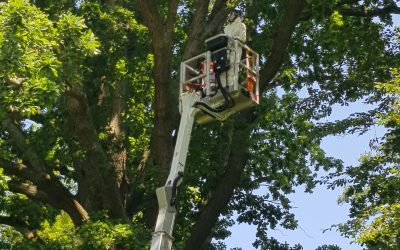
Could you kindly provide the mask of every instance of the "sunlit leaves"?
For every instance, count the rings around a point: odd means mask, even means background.
[[[90,221],[80,228],[76,228],[67,214],[62,211],[53,221],[45,220],[41,224],[40,228],[37,233],[41,240],[41,245],[34,241],[23,240],[16,235],[9,235],[8,238],[11,241],[16,240],[15,244],[4,244],[9,247],[16,247],[20,249],[64,249],[68,250],[85,249],[93,250],[102,249],[106,250],[112,248],[139,250],[145,249],[147,243],[150,239],[147,238],[148,233],[141,228],[139,224],[132,226],[124,224],[119,224],[106,219]],[[11,234],[3,230],[6,233]]]
[[[44,108],[48,108],[52,106],[60,91],[60,86],[57,80],[60,63],[55,52],[58,46],[56,31],[52,22],[47,19],[46,15],[41,12],[36,8],[28,4],[27,1],[20,0],[16,1],[12,1],[8,4],[1,4],[0,9],[1,14],[0,21],[0,78],[0,98],[3,103],[7,103],[8,111],[17,111],[28,116],[39,112]]]
[[[332,14],[330,19],[332,23],[332,25],[339,27],[343,26],[344,24],[343,20],[343,16],[337,11],[334,11]]]
[[[99,44],[91,30],[88,30],[82,18],[66,13],[68,14],[62,14],[57,24],[59,37],[60,48],[59,55],[63,68],[62,72],[66,82],[82,81],[81,74],[77,73],[81,70],[82,64],[85,58],[99,53],[98,49]]]
[[[65,81],[70,81],[72,76],[77,76],[76,71],[84,58],[96,53],[98,44],[91,31],[87,30],[82,18],[77,17],[70,14],[62,14],[56,22],[49,20],[47,16],[37,8],[29,4],[24,0],[14,0],[7,4],[3,3],[0,7],[1,16],[0,21],[0,74],[1,90],[0,97],[3,103],[7,103],[7,110],[19,112],[23,115],[30,116],[51,109],[62,91]]]
[[[371,216],[377,216],[373,220],[370,225],[362,229],[359,236],[356,241],[359,243],[365,244],[373,246],[375,245],[389,249],[396,249],[398,246],[398,240],[400,233],[400,204],[398,203],[396,204],[379,206],[372,211]]]

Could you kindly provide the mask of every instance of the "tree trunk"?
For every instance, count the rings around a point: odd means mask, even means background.
[[[66,92],[66,106],[71,120],[74,127],[74,131],[80,144],[85,151],[86,155],[86,160],[81,169],[83,178],[88,184],[87,188],[89,193],[84,195],[89,200],[84,203],[90,205],[92,210],[107,209],[111,218],[117,218],[129,222],[123,206],[118,186],[115,169],[109,163],[105,152],[98,139],[96,131],[89,113],[88,101],[82,85],[73,83],[68,85]]]
[[[172,36],[176,18],[177,8],[179,0],[170,0],[168,6],[168,10],[166,18],[160,16],[158,12],[158,6],[151,0],[137,0],[144,21],[149,30],[152,41],[152,49],[154,56],[154,69],[153,73],[155,88],[154,110],[155,112],[153,133],[151,139],[151,159],[154,161],[147,165],[155,169],[159,173],[158,186],[162,186],[167,178],[169,172],[173,149],[173,142],[172,131],[174,122],[172,108],[177,108],[170,105],[172,98],[170,89],[172,84],[171,78],[172,48]],[[158,208],[155,195],[150,200],[146,201],[146,208],[144,217],[146,222],[149,226],[153,226],[156,220]]]

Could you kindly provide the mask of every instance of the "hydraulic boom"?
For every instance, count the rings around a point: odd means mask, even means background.
[[[181,184],[186,160],[191,133],[194,121],[194,118],[197,108],[193,107],[195,102],[200,101],[200,95],[194,92],[186,92],[181,94],[180,98],[181,102],[182,111],[179,129],[171,167],[170,173],[164,186],[157,189],[156,193],[159,206],[159,210],[154,234],[152,239],[151,250],[170,250],[172,247],[173,238],[172,236],[175,219],[177,212],[175,207],[175,203],[177,192],[177,187]]]

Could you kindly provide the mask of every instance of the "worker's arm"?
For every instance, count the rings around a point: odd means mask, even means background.
[[[246,28],[245,24],[244,24],[240,22],[239,24],[238,31],[235,37],[236,38],[240,40],[241,42],[246,43]]]

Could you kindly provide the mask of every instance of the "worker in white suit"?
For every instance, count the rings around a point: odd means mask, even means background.
[[[246,27],[244,23],[242,23],[242,17],[240,11],[235,9],[229,13],[228,18],[228,24],[224,28],[224,34],[234,39],[237,39],[243,43],[247,42],[246,41]],[[229,70],[221,74],[221,83],[223,87],[228,87],[228,90],[233,84],[233,78],[235,74],[235,69],[234,65],[235,61],[240,60],[242,55],[242,50],[240,47],[237,52],[235,49],[234,42],[229,38],[227,49],[228,47],[229,66]]]

